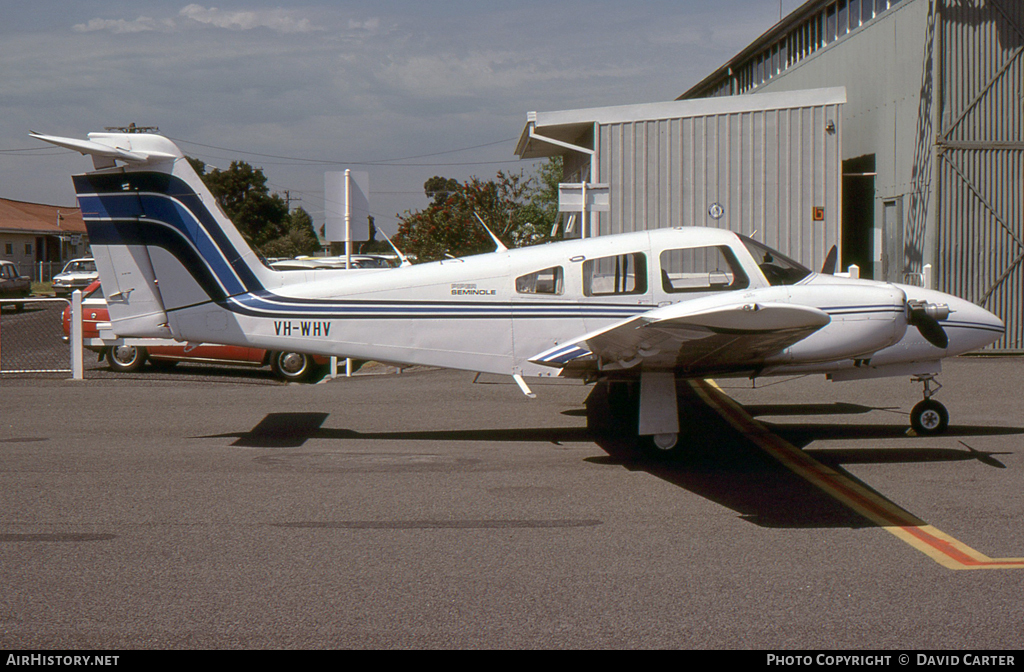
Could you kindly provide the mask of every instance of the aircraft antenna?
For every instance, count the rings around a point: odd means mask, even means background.
[[[497,247],[497,251],[508,251],[508,249],[502,242],[490,229],[478,213],[474,210],[474,215],[493,240]]]
[[[111,132],[115,132],[131,134],[136,133],[159,133],[159,128],[155,126],[138,126],[134,123],[131,123],[127,126],[121,126],[105,127],[104,131]]]
[[[397,247],[391,240],[383,230],[377,228],[377,232],[381,233],[385,238],[388,243],[399,257],[401,261],[400,266],[409,266],[412,264],[408,259]]]

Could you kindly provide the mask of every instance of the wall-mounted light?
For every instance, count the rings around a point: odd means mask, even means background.
[[[826,132],[830,135],[834,135],[836,132],[836,127],[833,121],[829,119],[825,127]]]

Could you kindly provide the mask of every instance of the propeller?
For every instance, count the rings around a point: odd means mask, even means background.
[[[939,304],[916,300],[907,301],[908,313],[908,324],[916,327],[924,338],[930,343],[936,347],[943,349],[948,348],[948,337],[938,321],[948,318],[950,311],[948,304]]]
[[[833,275],[835,272],[837,264],[837,254],[838,256],[837,246],[833,245],[827,255],[822,268],[821,274]]]

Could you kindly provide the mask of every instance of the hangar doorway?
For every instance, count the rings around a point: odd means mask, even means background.
[[[842,250],[840,269],[844,271],[853,263],[860,268],[860,277],[873,279],[875,262],[878,257],[875,249],[875,180],[876,176],[875,155],[871,154],[842,161],[843,180]]]

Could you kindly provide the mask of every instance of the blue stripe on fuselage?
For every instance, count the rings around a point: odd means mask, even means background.
[[[265,292],[232,297],[225,307],[236,312],[256,317],[282,317],[293,316],[302,318],[343,319],[375,318],[382,319],[425,318],[441,319],[520,318],[565,319],[620,319],[644,312],[650,308],[639,306],[594,305],[569,303],[540,306],[510,302],[483,302],[477,303],[433,301],[377,301],[334,299],[294,299]]]

